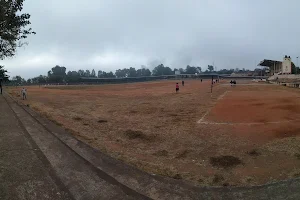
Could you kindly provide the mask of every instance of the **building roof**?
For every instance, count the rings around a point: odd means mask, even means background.
[[[260,66],[271,67],[275,65],[273,64],[283,63],[281,61],[271,60],[265,59],[259,63],[258,66]]]

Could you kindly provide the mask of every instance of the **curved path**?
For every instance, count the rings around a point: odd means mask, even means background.
[[[21,166],[15,169],[15,176],[4,179],[4,183],[9,183],[18,180],[23,169],[27,169],[26,173],[31,173],[32,179],[39,178],[48,179],[37,182],[46,187],[41,187],[37,184],[27,184],[20,183],[23,189],[12,192],[3,183],[0,186],[0,199],[22,199],[18,195],[28,194],[29,199],[144,199],[257,199],[300,199],[300,179],[294,179],[261,186],[249,187],[198,187],[194,186],[188,182],[148,174],[102,153],[79,141],[63,129],[52,122],[42,117],[26,106],[22,106],[18,104],[8,96],[6,94],[4,98],[0,95],[0,112],[5,114],[0,115],[0,126],[5,128],[0,128],[0,152],[9,143],[15,145],[16,151],[22,147],[21,142],[28,143],[29,149],[35,149],[34,153],[31,153],[38,164],[22,162],[17,164]],[[1,163],[8,165],[16,165],[16,159],[1,159]],[[10,138],[6,137],[11,133],[11,127],[16,135],[21,135],[20,138]],[[32,192],[37,189],[44,198],[36,198]],[[18,156],[27,158],[26,151],[21,150]],[[1,177],[3,169],[1,167],[0,172]],[[3,171],[10,171],[6,167]],[[6,138],[2,139],[4,134]]]

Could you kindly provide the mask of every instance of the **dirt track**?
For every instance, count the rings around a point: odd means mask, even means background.
[[[268,122],[294,119],[299,116],[290,106],[298,108],[297,100],[299,92],[292,89],[282,88],[278,86],[216,86],[211,97],[209,82],[191,81],[186,81],[185,86],[180,88],[180,93],[176,95],[174,81],[154,82],[117,85],[89,86],[59,86],[48,88],[28,87],[29,100],[25,102],[36,110],[61,124],[81,140],[119,159],[152,173],[191,180],[196,184],[205,185],[251,185],[260,184],[289,177],[299,176],[300,159],[297,158],[300,146],[300,139],[296,137],[299,132],[300,124],[287,122],[275,124],[264,123]],[[211,165],[211,157],[226,155],[233,156],[241,160],[243,164],[230,168],[218,168]],[[294,99],[282,107],[278,107],[276,93],[286,94],[289,98]],[[205,120],[212,122],[247,123],[232,125],[220,125],[197,123],[208,112]],[[227,91],[232,91],[222,99],[216,100]],[[250,122],[258,122],[262,124],[251,125]],[[263,104],[268,103],[268,108]]]

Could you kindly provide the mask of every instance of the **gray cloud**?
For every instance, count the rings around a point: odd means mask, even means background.
[[[32,27],[38,34],[28,39],[29,45],[18,50],[18,54],[13,58],[1,61],[11,73],[12,76],[19,74],[27,78],[42,74],[46,74],[49,69],[57,64],[66,66],[68,70],[89,69],[112,71],[119,68],[130,67],[138,68],[142,65],[152,68],[158,64],[163,63],[168,66],[177,68],[184,67],[188,64],[200,66],[204,68],[213,63],[219,68],[253,68],[262,59],[267,58],[280,60],[286,53],[294,58],[300,54],[300,43],[299,36],[300,29],[298,25],[300,2],[296,0],[290,0],[286,2],[279,0],[268,0],[264,1],[252,0],[158,0],[89,0],[85,1],[73,0],[55,0],[49,1],[27,0],[24,5],[24,10],[32,15]]]

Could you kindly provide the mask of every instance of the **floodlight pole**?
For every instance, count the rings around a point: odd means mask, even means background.
[[[298,64],[298,59],[299,57],[297,55],[296,59],[297,57],[297,66],[295,67],[296,73],[297,75],[297,69],[299,65]]]
[[[212,94],[213,84],[213,74],[212,76],[211,88],[211,92]]]

